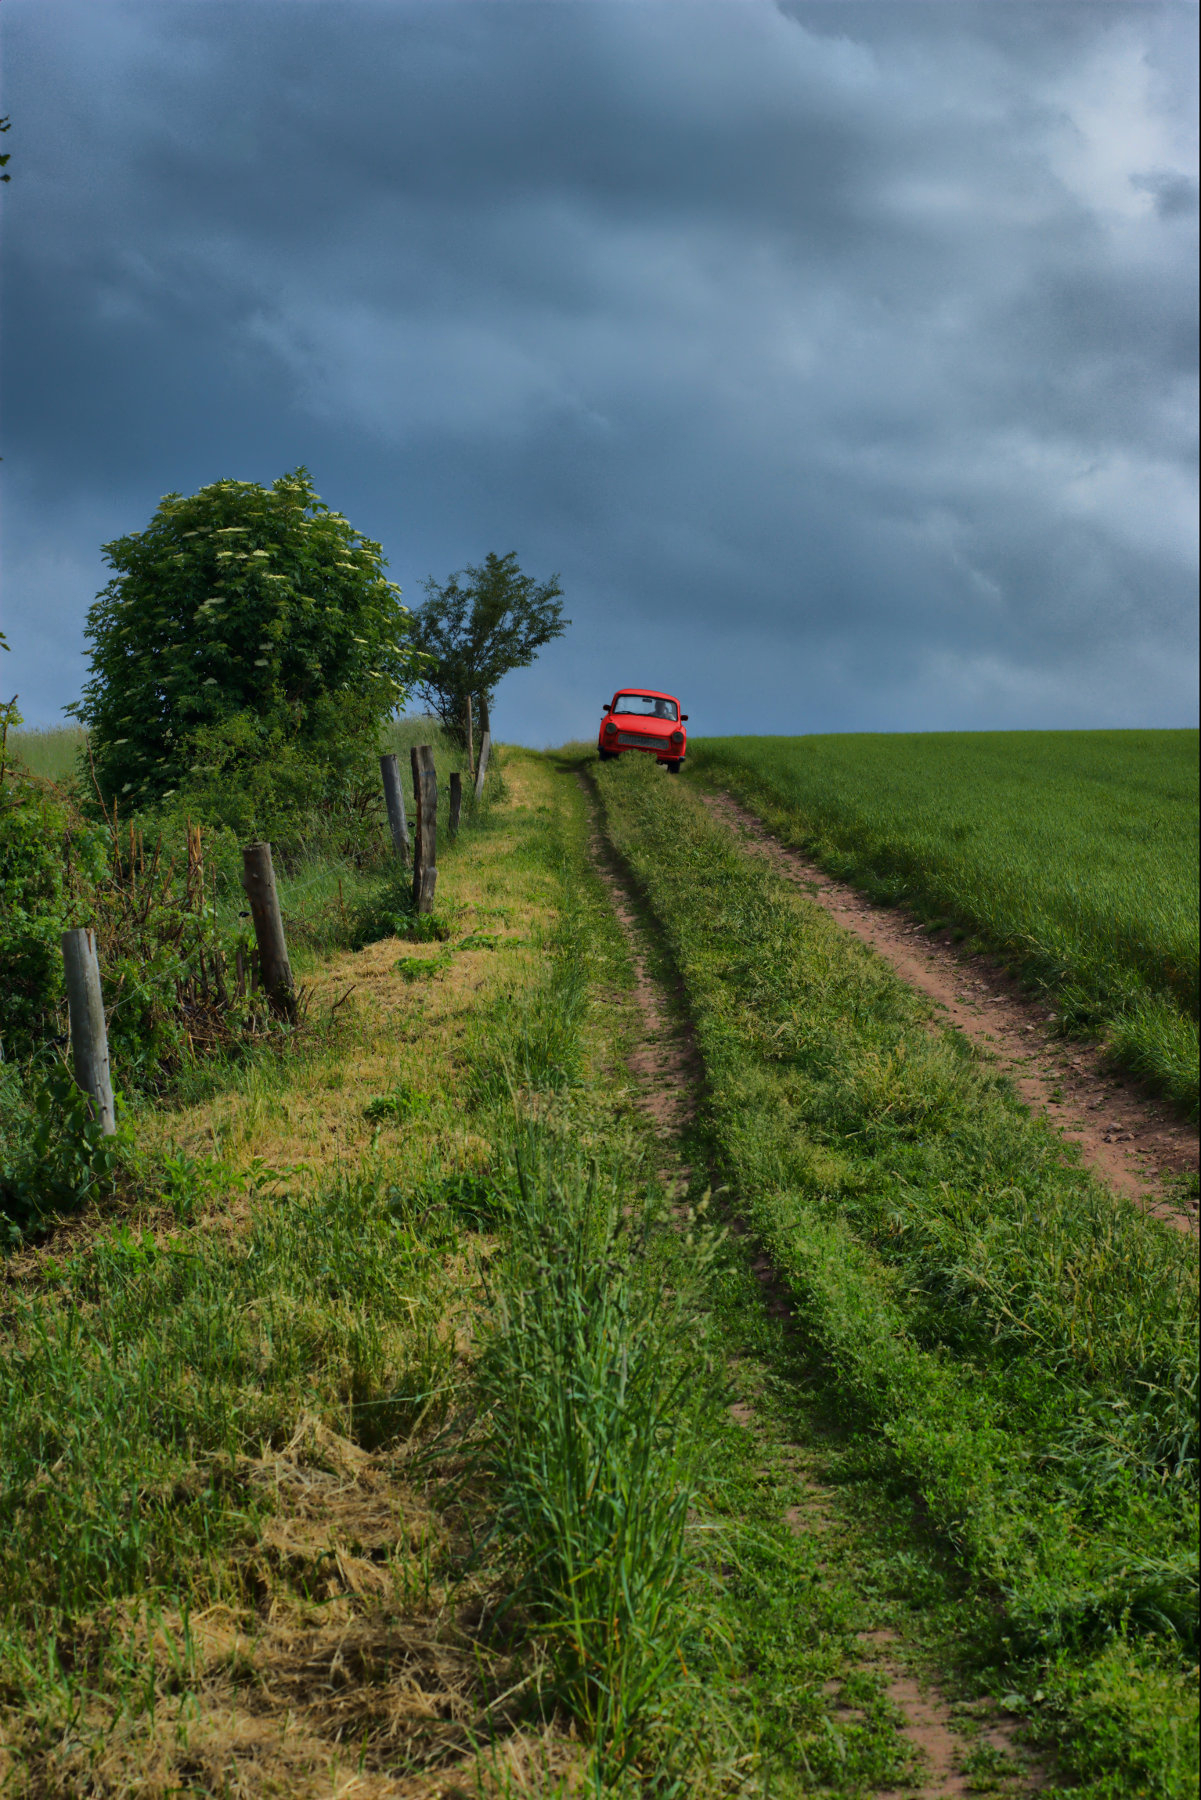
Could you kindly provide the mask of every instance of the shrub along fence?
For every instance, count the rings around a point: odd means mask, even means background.
[[[61,936],[65,983],[68,999],[72,1056],[76,1084],[87,1097],[104,1136],[115,1132],[115,1110],[96,932],[89,926],[70,929]],[[248,974],[240,954],[238,960],[239,993],[259,986],[278,1021],[295,1027],[302,1017],[302,1003],[290,962],[270,842],[258,840],[242,850],[242,885],[248,898],[257,954]],[[390,752],[379,759],[392,840],[397,858],[406,866],[412,854],[412,912],[432,914],[437,880],[436,847],[438,788],[432,748],[421,744],[411,749],[414,796],[414,832],[411,845],[397,755]],[[451,775],[451,834],[455,836],[461,823],[462,776]],[[220,952],[215,950],[209,960],[216,982],[224,976]],[[480,759],[481,770],[486,770],[489,744],[486,736]],[[199,861],[199,844],[189,834],[189,853]]]

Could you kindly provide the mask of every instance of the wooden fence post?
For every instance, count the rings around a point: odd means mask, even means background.
[[[490,753],[491,741],[490,731],[485,731],[482,736],[479,763],[474,792],[475,799],[479,800],[483,791]]]
[[[415,913],[429,913],[433,911],[437,875],[436,864],[436,830],[437,786],[433,752],[429,745],[412,746],[411,759],[414,789],[415,813],[412,903]]]
[[[249,899],[264,987],[275,1012],[295,1024],[297,1016],[295,986],[290,965],[276,887],[270,843],[257,841],[243,848],[242,884]]]
[[[452,839],[456,837],[459,829],[462,801],[462,775],[458,772],[452,772],[449,779],[449,834]]]
[[[402,863],[408,863],[410,844],[402,783],[400,776],[398,754],[388,753],[380,756],[380,765],[390,830],[395,853]]]
[[[475,763],[474,758],[474,742],[472,697],[468,695],[465,701],[465,736],[467,760],[469,772],[474,772]]]
[[[115,1113],[99,967],[94,930],[80,927],[63,933],[61,941],[68,1001],[74,1072],[77,1084],[92,1100],[94,1113],[105,1136],[115,1133]]]

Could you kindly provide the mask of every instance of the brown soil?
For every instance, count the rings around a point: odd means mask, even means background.
[[[955,1728],[953,1711],[939,1690],[896,1663],[893,1651],[897,1635],[885,1629],[861,1634],[861,1640],[887,1684],[887,1697],[903,1716],[902,1734],[918,1753],[923,1774],[918,1786],[904,1789],[908,1800],[944,1800],[981,1791],[980,1778],[964,1771],[965,1740],[962,1731]],[[1043,1773],[1016,1753],[1012,1724],[986,1701],[958,1710],[971,1717],[974,1728],[974,1748],[994,1751],[1012,1771],[1004,1790],[1010,1793],[1036,1793]]]
[[[591,814],[589,846],[594,865],[603,882],[626,939],[635,974],[634,1000],[641,1026],[638,1044],[628,1057],[628,1067],[636,1085],[636,1101],[662,1139],[676,1142],[693,1116],[701,1063],[687,1022],[672,1015],[661,985],[650,973],[645,942],[615,853],[599,829],[594,789],[581,772],[578,778],[588,797]],[[671,1170],[677,1182],[687,1183],[691,1171],[678,1161]]]
[[[853,886],[833,879],[800,852],[781,844],[753,813],[725,794],[700,795],[712,815],[738,833],[746,847],[767,858],[777,870],[803,886],[808,896],[889,962],[900,977],[935,1003],[943,1022],[952,1024],[1001,1065],[1024,1101],[1050,1118],[1066,1140],[1078,1144],[1085,1162],[1114,1190],[1184,1230],[1197,1228],[1197,1200],[1164,1191],[1170,1179],[1198,1168],[1198,1129],[1173,1118],[1165,1104],[1147,1096],[1132,1082],[1107,1068],[1101,1047],[1057,1035],[1053,1008],[1028,997],[1013,978],[986,956],[966,952],[947,932],[932,933],[899,909],[875,905]]]
[[[659,1171],[668,1186],[686,1187],[692,1171],[678,1158],[678,1139],[694,1113],[701,1062],[691,1030],[650,970],[646,941],[618,855],[601,833],[595,789],[582,772],[577,773],[591,808],[590,853],[623,931],[635,973],[635,1003],[641,1025],[639,1044],[627,1061],[636,1084],[638,1102],[670,1154],[670,1166]],[[973,1708],[971,1741],[956,1727],[953,1706],[932,1680],[923,1678],[899,1656],[899,1639],[890,1631],[863,1633],[864,1661],[886,1680],[888,1697],[902,1718],[900,1732],[913,1751],[920,1774],[902,1789],[908,1800],[950,1800],[982,1789],[978,1778],[966,1774],[963,1763],[972,1746],[986,1745],[1005,1756],[1014,1773],[991,1789],[1013,1795],[1034,1793],[1042,1782],[1016,1747],[1013,1724],[986,1701]],[[790,1505],[783,1516],[791,1532],[838,1530],[823,1491],[795,1465],[791,1468],[804,1494],[804,1506]],[[751,1263],[770,1315],[788,1317],[792,1313],[769,1258],[759,1254]],[[754,1407],[741,1399],[730,1406],[730,1414],[744,1430],[758,1431]],[[732,1218],[732,1232],[742,1236],[746,1226]]]

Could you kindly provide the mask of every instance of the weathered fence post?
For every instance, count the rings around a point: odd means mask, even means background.
[[[456,837],[459,829],[462,801],[462,775],[458,772],[452,772],[449,779],[449,834],[452,839]]]
[[[411,755],[415,805],[413,876],[412,898],[414,912],[429,913],[433,911],[437,875],[436,864],[436,828],[437,786],[433,752],[429,745],[412,747]]]
[[[491,741],[490,731],[486,731],[482,734],[480,756],[474,791],[475,799],[478,800],[482,796],[490,753]]]
[[[474,772],[475,763],[474,758],[474,739],[472,699],[469,694],[465,700],[465,738],[467,759],[469,772]]]
[[[115,1133],[115,1112],[95,934],[89,927],[64,932],[61,940],[68,1001],[74,1073],[77,1084],[92,1100],[94,1113],[105,1136]]]
[[[276,888],[270,843],[257,841],[243,848],[242,884],[249,899],[263,983],[273,1009],[294,1024],[297,1016],[295,986],[290,965]]]
[[[380,756],[380,765],[390,830],[395,853],[402,862],[408,862],[410,844],[408,826],[397,753],[388,753]]]

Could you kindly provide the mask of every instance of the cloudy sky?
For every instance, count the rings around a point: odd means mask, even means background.
[[[1181,725],[1195,722],[1196,6],[1093,0],[823,0],[2,0],[0,26],[12,182],[3,192],[5,627],[13,647],[0,672],[32,721],[51,724],[80,688],[85,610],[104,577],[99,545],[146,523],[160,496],[229,476],[264,481],[304,462],[325,500],[382,545],[409,601],[424,579],[511,549],[538,578],[559,570],[573,629],[498,695],[498,733],[543,744],[595,729],[601,700],[623,681],[679,691],[699,732]]]

